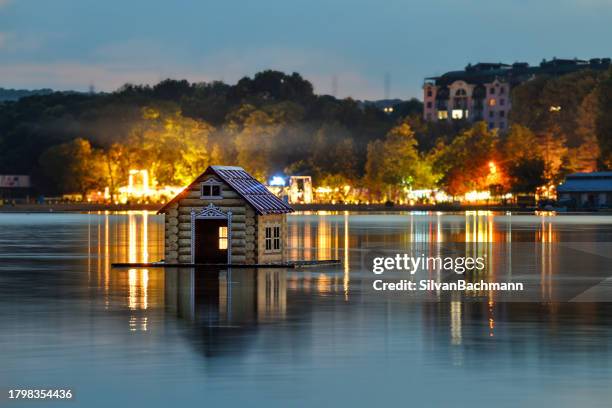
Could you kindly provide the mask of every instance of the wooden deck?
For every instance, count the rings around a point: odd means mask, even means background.
[[[171,267],[182,267],[221,268],[288,268],[292,269],[305,267],[327,265],[336,265],[342,262],[339,260],[333,259],[331,260],[313,260],[309,261],[305,260],[290,261],[282,263],[258,264],[228,264],[218,263],[214,264],[176,263],[166,263],[162,261],[149,263],[112,263],[111,266],[115,268],[121,268],[125,267],[130,268],[148,268]]]

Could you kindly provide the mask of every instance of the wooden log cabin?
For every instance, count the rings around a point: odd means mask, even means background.
[[[228,166],[210,166],[200,176],[178,195],[157,212],[165,215],[165,263],[198,264],[266,264],[282,263],[286,261],[287,227],[286,214],[294,211],[291,207],[273,194],[262,184],[240,167]]]

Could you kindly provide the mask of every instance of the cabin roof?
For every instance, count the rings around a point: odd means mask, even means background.
[[[595,172],[591,173],[576,173],[568,175],[565,182],[557,187],[557,192],[563,193],[590,192],[612,192],[612,172]]]
[[[245,171],[242,167],[232,166],[209,166],[203,173],[194,180],[191,184],[159,210],[158,213],[165,213],[168,206],[184,197],[193,186],[200,181],[203,176],[210,174],[214,174],[226,183],[254,208],[259,215],[290,213],[294,211],[291,207],[269,191],[266,187]]]

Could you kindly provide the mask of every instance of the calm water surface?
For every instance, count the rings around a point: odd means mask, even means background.
[[[289,259],[343,259],[342,265],[301,270],[247,269],[196,271],[189,269],[113,269],[111,261],[157,261],[163,257],[163,219],[148,212],[118,214],[0,214],[0,385],[2,406],[96,407],[123,406],[161,407],[174,406],[443,406],[610,406],[612,402],[612,308],[612,283],[612,216],[539,216],[480,213],[456,214],[415,213],[395,214],[309,213],[289,216]],[[401,252],[440,253],[458,251],[488,255],[491,265],[483,278],[502,277],[529,282],[534,298],[504,299],[490,292],[459,295],[431,293],[420,299],[405,293],[384,293],[372,291],[371,256]],[[18,403],[6,399],[7,388],[71,388],[76,398],[72,402]],[[447,278],[432,270],[429,277],[441,281]]]

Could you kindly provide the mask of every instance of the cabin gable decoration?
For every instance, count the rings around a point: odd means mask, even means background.
[[[287,224],[286,214],[294,211],[291,207],[273,194],[262,184],[240,167],[230,166],[210,166],[179,194],[166,204],[158,213],[165,215],[165,263],[202,264],[267,264],[282,263],[286,261]]]

